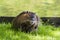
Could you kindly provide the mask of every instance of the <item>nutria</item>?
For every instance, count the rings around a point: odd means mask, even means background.
[[[17,17],[13,19],[12,23],[12,27],[16,29],[20,29],[22,31],[27,32],[25,33],[30,32],[37,29],[38,27],[39,18],[35,13],[27,11],[23,11],[25,12],[21,12]]]

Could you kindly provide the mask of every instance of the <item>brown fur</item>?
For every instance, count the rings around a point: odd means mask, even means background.
[[[31,12],[25,11],[27,12],[23,12],[16,17],[12,22],[12,24],[13,28],[17,29],[21,29],[20,30],[25,32],[29,32],[36,29],[38,26],[38,16],[36,16],[33,12]],[[30,22],[33,21],[31,19],[31,15],[30,17],[31,14],[35,15],[34,17],[36,20],[36,22],[34,23]]]

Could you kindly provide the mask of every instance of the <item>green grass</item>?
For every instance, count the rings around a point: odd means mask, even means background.
[[[0,25],[0,40],[60,40],[60,28],[57,28],[53,26],[47,25],[48,26],[43,25],[39,26],[38,30],[36,31],[38,32],[26,33],[20,31],[16,31],[11,29],[11,24],[9,23],[7,24],[3,23],[1,24]]]

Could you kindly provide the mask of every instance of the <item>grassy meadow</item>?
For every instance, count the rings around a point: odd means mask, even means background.
[[[9,23],[7,24],[4,23],[0,24],[0,40],[60,40],[60,28],[57,28],[49,25],[45,26],[46,25],[40,25],[37,31],[38,32],[25,33],[20,31],[16,31],[12,29],[11,28],[11,24]]]
[[[60,0],[0,0],[0,16],[16,16],[20,14],[18,13],[21,13],[23,11],[30,11],[34,12],[40,17],[60,17]],[[57,28],[53,26],[49,25],[40,25],[37,31],[38,32],[26,33],[20,31],[16,31],[11,29],[11,24],[10,23],[6,24],[4,23],[0,23],[0,40],[60,40],[60,27]]]

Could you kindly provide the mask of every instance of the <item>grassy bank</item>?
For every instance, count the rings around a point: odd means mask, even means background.
[[[43,17],[47,16],[48,17],[53,17],[51,16],[58,17],[56,16],[60,17],[60,1],[58,0],[0,0],[0,16],[15,16],[19,15],[22,11],[30,11],[35,12],[38,16]],[[37,32],[38,33],[34,32],[30,33],[30,34],[19,31],[15,31],[11,29],[11,24],[10,23],[6,24],[5,23],[1,23],[0,26],[0,40],[60,40],[60,27],[57,28],[53,26],[49,25],[40,25]]]
[[[53,26],[48,25],[44,26],[44,25],[39,26],[37,33],[35,32],[30,33],[26,33],[19,31],[15,31],[11,29],[11,24],[9,23],[7,24],[3,23],[1,24],[0,25],[0,40],[60,40],[60,28],[57,28]]]

